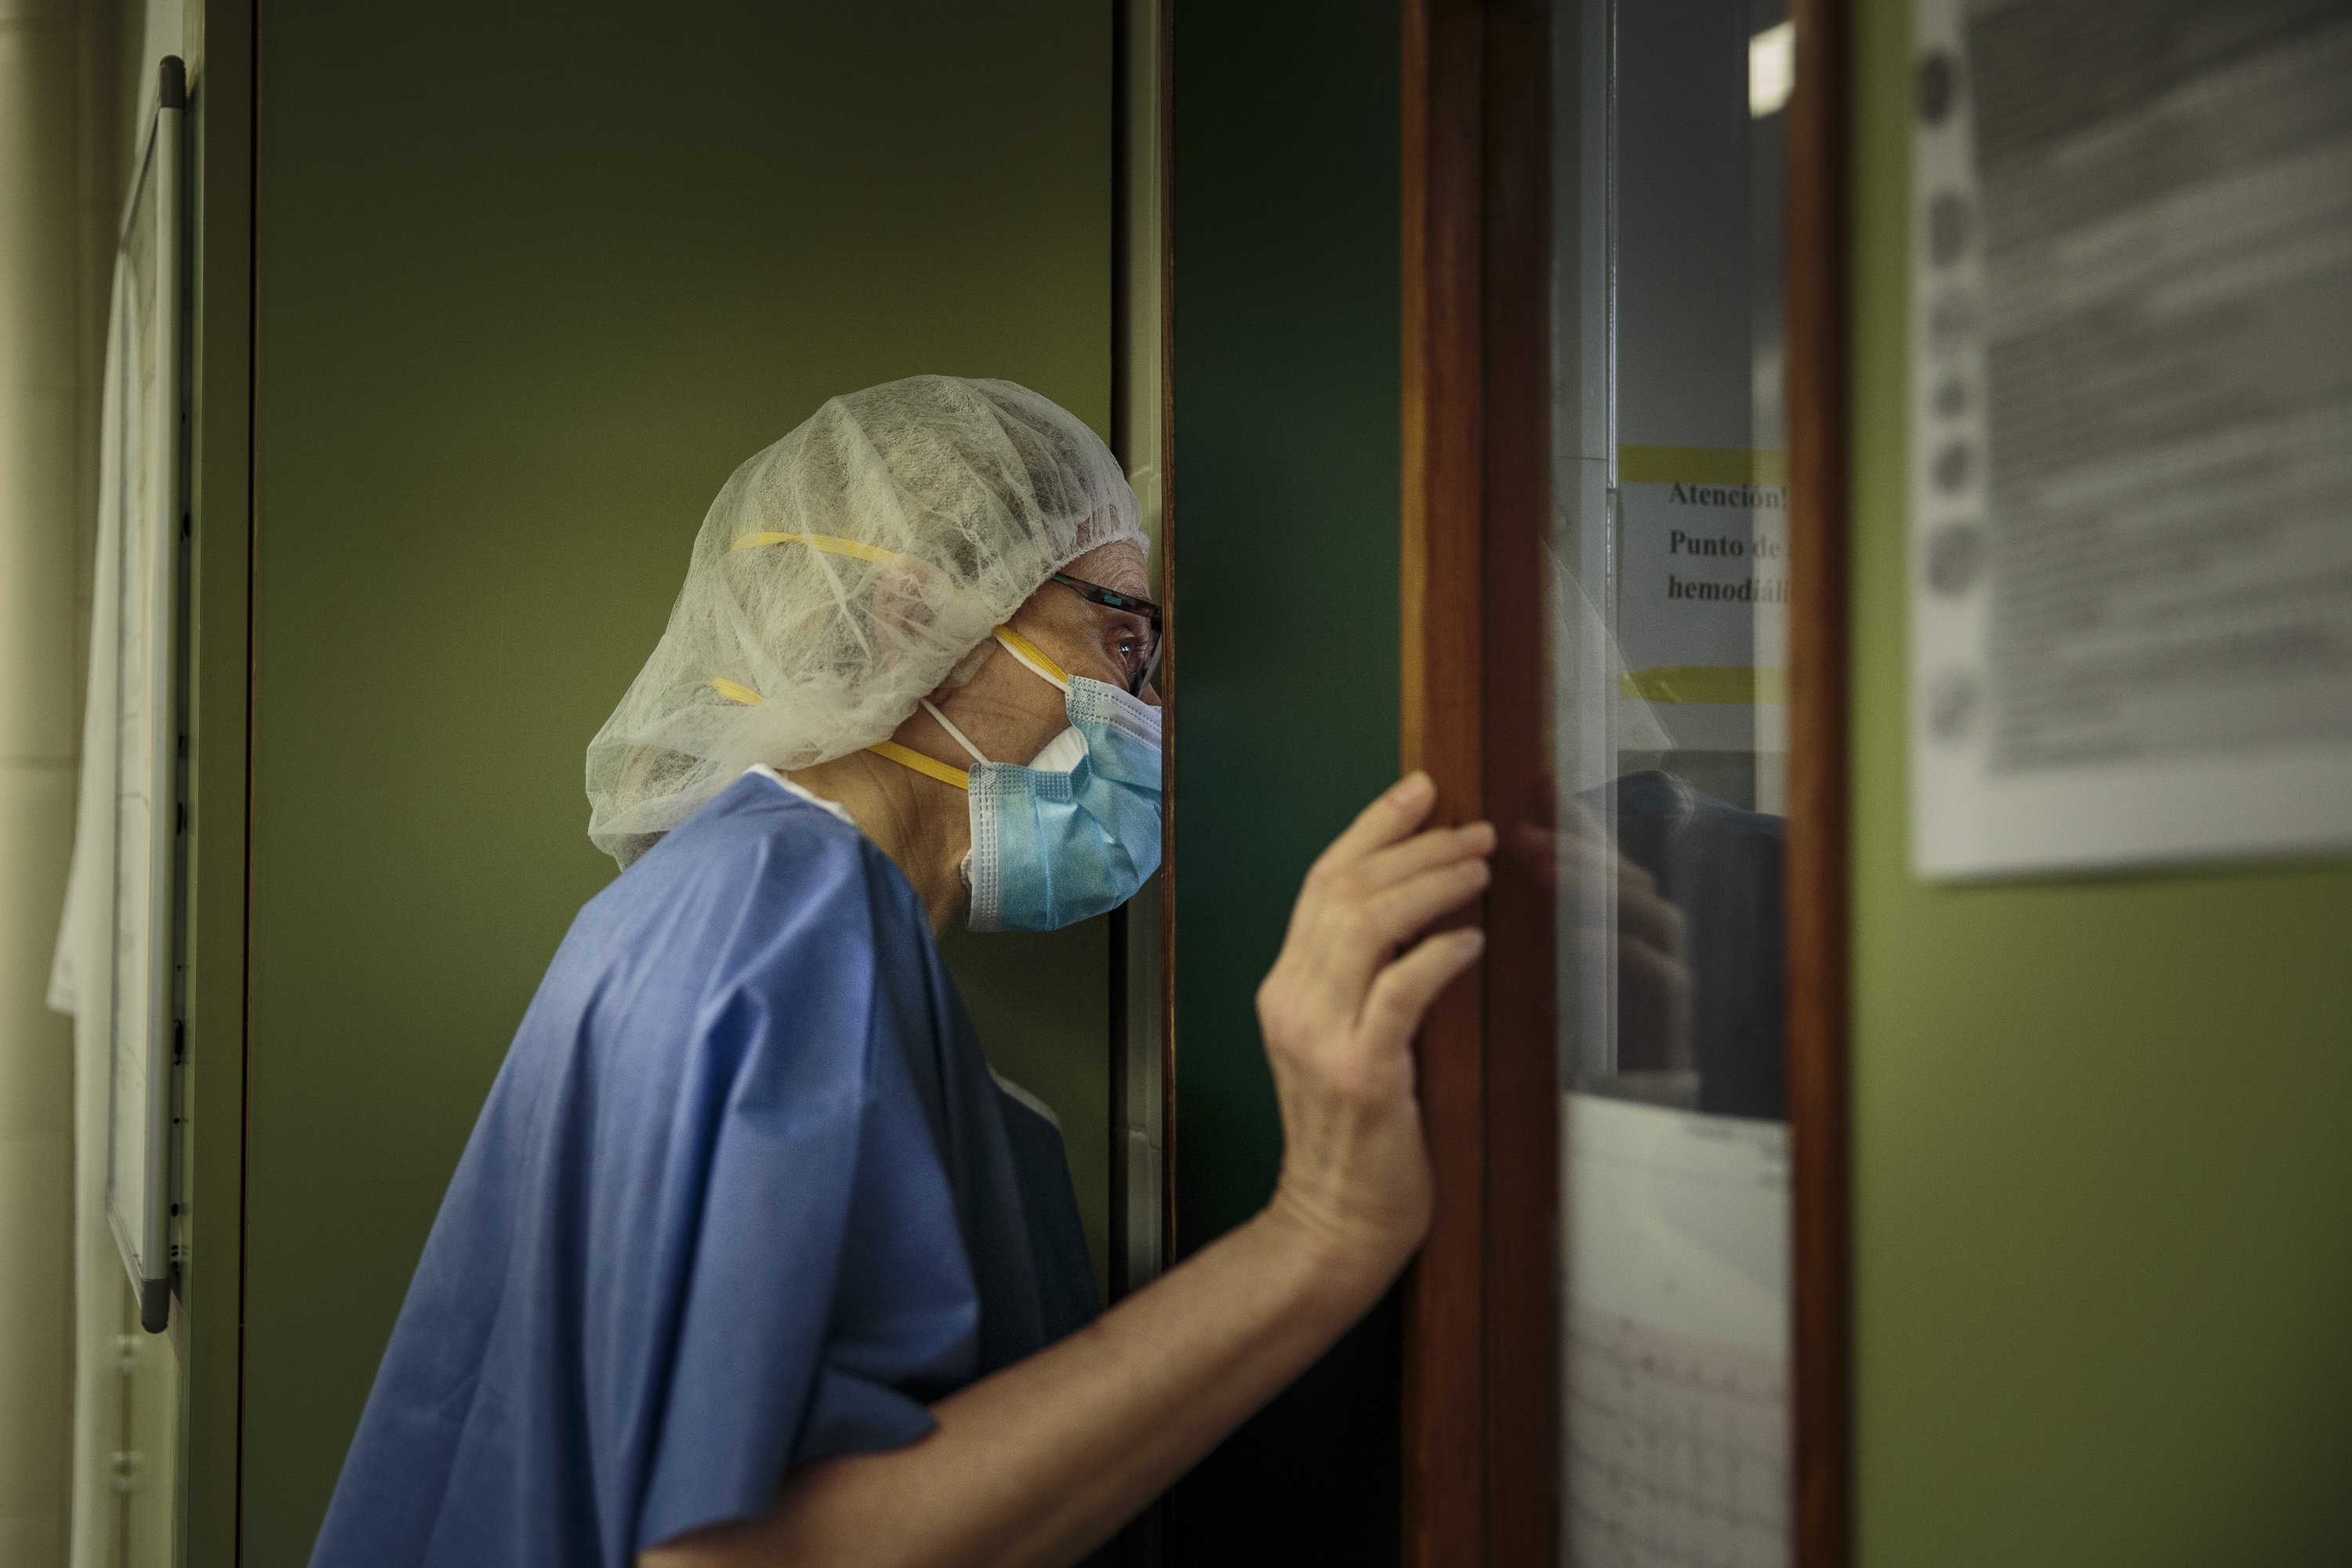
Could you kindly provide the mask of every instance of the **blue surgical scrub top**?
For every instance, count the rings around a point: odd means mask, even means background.
[[[528,1010],[456,1173],[413,1279],[312,1556],[319,1568],[628,1564],[638,1551],[698,1527],[762,1511],[791,1466],[907,1444],[932,1428],[926,1405],[1042,1348],[1093,1316],[1095,1291],[1060,1139],[1048,1121],[996,1088],[914,890],[894,863],[845,819],[750,773],[650,850],[580,912]]]

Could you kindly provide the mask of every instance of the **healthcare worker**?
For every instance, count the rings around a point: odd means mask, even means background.
[[[1104,911],[1130,896],[1160,860],[1160,715],[1150,680],[1159,634],[1131,495],[1108,451],[1066,411],[1013,384],[927,376],[838,398],[732,476],[707,517],[662,643],[588,752],[591,837],[626,869],[581,911],[525,1016],[431,1232],[313,1554],[316,1565],[1070,1564],[1084,1556],[1315,1358],[1380,1297],[1423,1237],[1430,1196],[1408,1042],[1433,997],[1478,954],[1476,932],[1420,933],[1486,886],[1486,826],[1421,830],[1434,791],[1417,774],[1378,799],[1316,863],[1258,1002],[1286,1141],[1278,1184],[1264,1212],[1097,1318],[1072,1189],[1052,1125],[993,1080],[933,941],[959,915],[979,930],[1045,930]]]

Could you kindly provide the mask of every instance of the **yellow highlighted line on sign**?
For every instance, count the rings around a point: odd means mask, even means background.
[[[1668,704],[1784,704],[1787,700],[1787,672],[1784,668],[1715,666],[1652,667],[1621,674],[1620,696]]]
[[[1618,448],[1619,480],[1622,483],[1668,483],[1717,485],[1784,485],[1787,481],[1787,454],[1780,450],[1628,445]]]

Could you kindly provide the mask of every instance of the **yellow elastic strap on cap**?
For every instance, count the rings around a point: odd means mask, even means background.
[[[877,563],[903,563],[917,565],[924,563],[896,552],[858,541],[837,536],[797,532],[759,531],[740,537],[730,545],[730,551],[790,543],[798,543],[824,552]]]
[[[764,700],[760,693],[732,680],[722,678],[712,678],[709,683],[712,689],[730,700],[745,706],[760,705]]]
[[[968,792],[970,786],[970,776],[967,771],[958,769],[892,741],[882,741],[865,749],[918,773]]]
[[[1010,652],[1041,676],[1066,691],[1072,679],[1064,669],[1034,644],[1008,626],[1000,626],[994,629],[994,637]]]

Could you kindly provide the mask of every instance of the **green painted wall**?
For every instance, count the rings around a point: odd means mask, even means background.
[[[1901,0],[1864,0],[1857,7],[1854,457],[1853,1057],[1859,1541],[1864,1568],[2083,1568],[2341,1563],[2352,1556],[2352,872],[2338,864],[1954,889],[1919,885],[1907,874],[1904,437],[1908,6]]]
[[[1251,1004],[1308,861],[1397,771],[1399,431],[1398,18],[1393,8],[1334,2],[1270,7],[1228,0],[1182,0],[1174,9],[1173,552],[1179,576],[1175,772],[1178,889],[1176,1164],[1179,1251],[1190,1251],[1255,1212],[1269,1196],[1280,1150],[1274,1102]],[[1399,1434],[1396,1315],[1385,1309],[1179,1486],[1169,1510],[1171,1560],[1178,1564],[1271,1562],[1367,1564],[1396,1561]]]
[[[732,468],[839,391],[932,369],[1014,377],[1108,426],[1111,12],[1084,0],[986,5],[471,5],[439,0],[393,7],[268,0],[259,16],[257,626],[243,1533],[247,1565],[303,1562],[426,1228],[512,1029],[574,910],[613,873],[583,838],[583,749],[660,632],[706,505]],[[1099,1085],[1108,1005],[1099,931],[1066,937],[1070,983],[1032,1017]],[[1088,1139],[1098,1188],[1106,1111],[1068,1114],[1083,1180]]]

